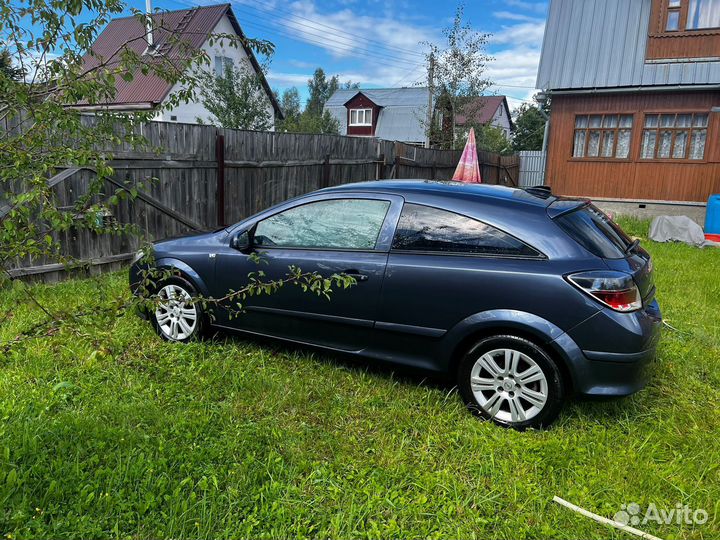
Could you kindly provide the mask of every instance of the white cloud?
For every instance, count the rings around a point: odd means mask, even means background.
[[[423,49],[418,43],[438,37],[437,29],[410,24],[393,17],[360,15],[347,8],[330,13],[320,13],[312,0],[299,0],[292,3],[285,23],[294,29],[299,37],[324,49],[335,57],[350,57],[356,49],[361,53],[371,49],[382,56],[387,56],[389,62],[394,58],[404,61],[422,61],[422,58],[412,53],[422,53]]]
[[[504,4],[510,7],[514,7],[525,11],[529,11],[534,12],[540,14],[545,14],[547,9],[547,3],[542,3],[532,2],[524,0],[505,0]]]
[[[536,46],[540,48],[542,43],[545,26],[545,21],[538,21],[536,22],[526,22],[518,24],[502,26],[502,29],[491,36],[490,42],[494,44],[508,44],[516,46]]]
[[[498,19],[502,19],[520,21],[536,21],[539,19],[536,17],[527,15],[515,12],[503,11],[493,12],[493,17]]]

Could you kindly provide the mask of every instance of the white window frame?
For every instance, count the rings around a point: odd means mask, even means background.
[[[355,109],[350,109],[349,114],[349,126],[372,126],[372,108],[359,108]],[[362,113],[363,122],[359,122],[360,113]],[[355,116],[355,120],[353,122],[353,116]]]
[[[226,66],[230,65],[229,66],[234,69],[234,60],[230,57],[219,55],[214,56],[214,72],[216,77],[222,77],[224,74]]]

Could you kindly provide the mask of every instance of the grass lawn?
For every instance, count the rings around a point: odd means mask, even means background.
[[[720,538],[720,250],[643,242],[655,257],[658,296],[667,321],[678,331],[665,331],[651,386],[631,398],[610,402],[570,404],[551,431],[518,433],[483,422],[466,413],[454,389],[355,361],[233,337],[183,346],[161,342],[148,325],[131,314],[22,343],[0,355],[0,536],[10,538],[233,538],[238,537],[631,538],[552,503],[553,494],[610,518],[627,502],[671,510],[679,503],[709,512],[705,525],[649,523],[638,527],[663,538]],[[77,306],[78,311],[107,304],[127,291],[125,273],[35,288],[38,295],[51,306]],[[0,344],[42,318],[17,285],[0,293]],[[625,228],[643,237],[648,223],[625,221]]]

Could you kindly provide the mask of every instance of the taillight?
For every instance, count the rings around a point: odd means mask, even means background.
[[[631,275],[622,272],[612,271],[591,271],[572,274],[567,276],[568,281],[603,304],[619,312],[630,312],[642,308],[642,300],[640,292]]]

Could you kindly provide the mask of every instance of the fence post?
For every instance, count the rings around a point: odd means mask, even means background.
[[[217,167],[217,186],[216,195],[217,217],[217,226],[225,226],[225,162],[224,141],[224,137],[218,129],[216,132],[216,142],[215,147]]]
[[[384,153],[379,155],[377,168],[376,171],[377,171],[376,178],[377,180],[384,179],[385,177],[385,155]]]
[[[322,175],[321,184],[321,188],[329,187],[330,183],[330,167],[331,169],[330,160],[330,154],[326,154],[323,163]]]

